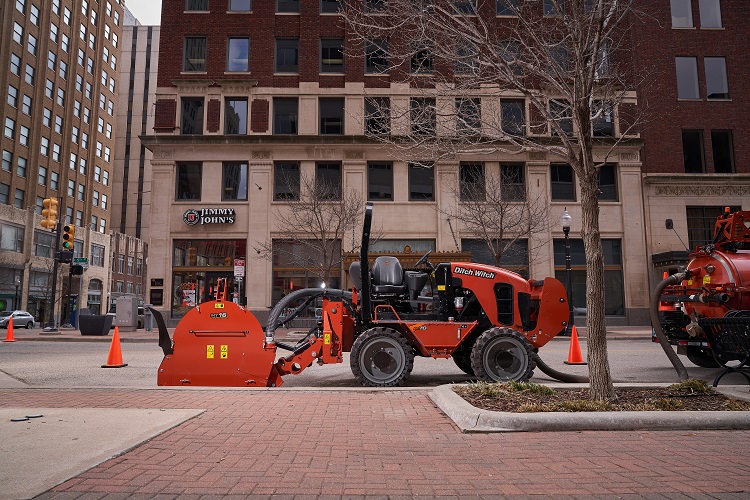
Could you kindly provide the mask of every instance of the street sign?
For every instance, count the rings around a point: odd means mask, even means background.
[[[84,269],[88,269],[88,265],[89,263],[88,258],[82,257],[75,257],[77,258],[73,258],[73,264],[80,265]]]
[[[243,259],[235,259],[234,262],[234,276],[237,278],[241,278],[245,276],[245,260]]]

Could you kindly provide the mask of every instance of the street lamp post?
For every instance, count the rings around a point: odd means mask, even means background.
[[[572,218],[565,206],[565,208],[560,218],[560,222],[565,236],[565,259],[566,281],[566,288],[568,297],[569,311],[569,319],[568,324],[565,330],[565,335],[570,335],[574,324],[573,305],[573,298],[571,272],[571,252],[569,235]]]
[[[21,280],[20,276],[16,275],[15,278],[15,290],[14,305],[14,309],[20,309],[20,303],[19,288],[21,284]]]

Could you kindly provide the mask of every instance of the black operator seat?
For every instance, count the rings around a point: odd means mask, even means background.
[[[397,294],[406,292],[406,286],[403,279],[404,274],[400,263],[397,258],[390,256],[382,256],[377,257],[372,267],[372,289],[375,294]]]

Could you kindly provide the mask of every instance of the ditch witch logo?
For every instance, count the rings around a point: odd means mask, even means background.
[[[235,210],[230,208],[205,208],[199,210],[193,209],[189,209],[184,212],[183,219],[187,225],[208,224],[233,224],[235,221]]]

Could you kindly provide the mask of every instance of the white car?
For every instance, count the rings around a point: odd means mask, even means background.
[[[15,311],[8,311],[0,312],[0,327],[7,328],[10,319],[12,318],[14,328],[24,327],[30,329],[34,327],[35,321],[34,317],[26,311],[17,310]]]

